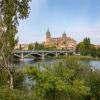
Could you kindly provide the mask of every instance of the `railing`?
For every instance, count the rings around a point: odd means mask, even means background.
[[[58,50],[46,51],[40,50],[42,51],[35,51],[37,50],[31,51],[23,51],[17,50],[13,52],[16,53],[35,53],[35,52],[39,53],[43,53],[44,51],[44,53],[51,52],[74,52],[74,50],[65,50],[61,51],[63,50]]]

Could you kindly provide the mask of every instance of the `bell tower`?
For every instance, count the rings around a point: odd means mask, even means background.
[[[49,29],[48,29],[46,33],[46,41],[48,44],[51,40],[51,35]]]
[[[66,33],[65,31],[62,35],[63,39],[64,38],[68,37],[66,35]]]
[[[65,31],[62,35],[63,41],[66,41],[66,36],[67,38],[66,33]]]

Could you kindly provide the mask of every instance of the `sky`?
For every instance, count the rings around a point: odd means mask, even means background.
[[[89,37],[90,38],[92,43],[96,44],[100,44],[100,0],[32,0],[32,1],[30,4],[30,14],[28,19],[20,21],[18,28],[18,32],[17,36],[19,37],[19,42],[22,43],[30,43],[37,42],[35,41],[41,42],[45,41],[46,30],[47,31],[49,27],[52,37],[58,37],[62,36],[63,32],[66,32],[67,36],[74,38],[77,42],[78,42],[82,41],[85,37]]]

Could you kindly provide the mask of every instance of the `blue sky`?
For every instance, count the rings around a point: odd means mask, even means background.
[[[32,1],[30,4],[31,9],[30,12],[29,18],[25,20],[21,21],[18,27],[19,31],[17,35],[19,36],[19,42],[22,43],[31,43],[37,41],[41,42],[44,41],[45,41],[45,34],[48,28],[49,28],[52,35],[52,36],[57,37],[61,36],[64,31],[65,31],[68,36],[70,36],[79,42],[83,40],[83,38],[88,37],[92,38],[91,39],[91,42],[96,44],[100,44],[100,0],[32,0]]]

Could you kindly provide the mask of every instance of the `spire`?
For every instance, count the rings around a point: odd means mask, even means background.
[[[51,36],[49,29],[49,27],[46,33],[46,37],[48,38],[52,37]]]
[[[47,30],[47,33],[50,33],[49,27]]]

